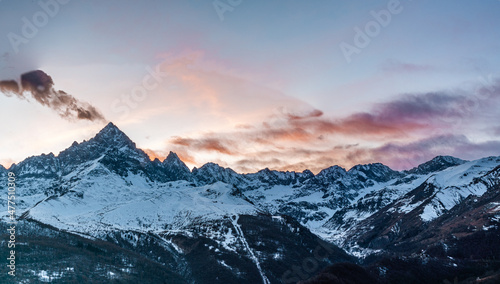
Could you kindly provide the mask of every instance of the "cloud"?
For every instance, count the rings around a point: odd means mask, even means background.
[[[159,56],[164,60],[156,67],[164,74],[168,74],[158,89],[158,100],[163,100],[168,112],[172,114],[180,111],[184,114],[191,113],[197,117],[201,116],[206,118],[205,124],[216,124],[227,123],[233,126],[237,124],[247,125],[251,121],[278,111],[282,108],[295,108],[308,103],[291,96],[284,94],[280,91],[259,83],[253,76],[226,66],[228,62],[219,62],[206,57],[203,51],[195,51],[187,50],[177,54],[163,54]]]
[[[17,82],[13,80],[6,80],[4,81],[0,81],[0,90],[1,92],[7,94],[5,95],[15,94],[19,93],[19,86]]]
[[[289,120],[297,120],[310,118],[314,118],[323,116],[324,113],[320,110],[316,109],[314,109],[304,114],[292,113],[286,113],[286,117],[287,116]]]
[[[348,169],[355,165],[380,162],[396,170],[410,169],[439,155],[449,155],[470,160],[488,156],[500,156],[500,141],[473,142],[467,136],[447,134],[429,137],[404,143],[395,143],[391,142],[372,147],[368,145],[361,146],[357,145],[339,145],[329,148],[313,150],[296,148],[286,148],[281,150],[265,151],[242,155],[232,166],[239,171],[246,172],[252,172],[265,167],[278,170],[301,171],[308,169],[315,173],[333,165],[339,165]]]
[[[54,89],[53,87],[54,83],[51,77],[41,70],[36,70],[21,75],[21,85],[19,86],[17,82],[12,80],[0,81],[0,91],[7,95],[14,94],[24,100],[28,95],[42,105],[50,108],[57,112],[59,116],[69,120],[73,119],[77,119],[95,121],[105,121],[105,119],[101,112],[88,103],[80,101],[63,91]]]
[[[281,170],[289,170],[302,171],[308,168],[314,172],[335,164],[348,168],[360,163],[382,162],[396,169],[409,169],[438,155],[452,155],[468,159],[478,158],[487,155],[500,154],[500,141],[472,142],[461,131],[461,126],[476,125],[475,119],[498,102],[499,94],[498,81],[490,86],[479,87],[478,92],[457,91],[453,93],[449,91],[401,95],[390,101],[374,104],[369,112],[360,112],[337,118],[326,116],[320,109],[304,108],[295,112],[289,109],[282,109],[280,113],[269,117],[259,124],[236,128],[228,132],[209,132],[190,137],[174,137],[168,143],[194,156],[204,152],[216,153],[234,169],[244,172],[251,172],[266,167]]]
[[[284,116],[287,120],[285,124],[280,126],[267,123],[267,127],[260,132],[271,134],[266,136],[273,138],[281,138],[271,133],[288,133],[282,137],[297,137],[314,139],[320,136],[332,134],[361,138],[380,139],[408,137],[414,132],[430,130],[456,125],[457,121],[477,115],[486,106],[497,103],[500,92],[494,87],[489,97],[482,97],[461,95],[448,92],[438,92],[419,94],[404,94],[391,101],[375,104],[369,112],[358,112],[342,118],[326,118],[321,110],[313,110],[304,115],[286,113]]]
[[[184,146],[194,150],[201,151],[214,151],[222,154],[231,155],[235,154],[234,150],[230,150],[231,148],[234,149],[236,148],[234,142],[227,139],[221,139],[213,137],[207,137],[200,139],[193,139],[187,138],[175,137],[170,141],[173,145]]]
[[[427,93],[425,94],[408,94],[396,100],[378,105],[378,109],[376,111],[382,120],[393,123],[393,122],[402,120],[407,121],[421,121],[423,118],[428,120],[445,116],[450,117],[458,117],[463,115],[455,107],[463,102],[466,99],[464,97],[443,93]]]

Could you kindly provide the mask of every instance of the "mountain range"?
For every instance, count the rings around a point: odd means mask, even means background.
[[[241,174],[212,162],[191,170],[171,151],[164,161],[152,160],[114,124],[110,123],[93,138],[72,145],[57,155],[52,154],[30,157],[8,169],[0,166],[0,175],[4,181],[8,171],[16,175],[16,211],[18,219],[18,277],[28,283],[50,282],[61,283],[135,283],[140,280],[144,283],[450,283],[498,283],[500,276],[500,157],[487,157],[472,162],[448,156],[439,156],[410,170],[396,171],[380,163],[355,166],[348,170],[338,166],[329,167],[315,174],[308,170],[301,172],[286,172],[264,169],[255,173]],[[2,216],[2,247],[7,239],[7,216]],[[3,212],[7,212],[7,201],[1,204]],[[0,279],[8,279],[5,272]]]

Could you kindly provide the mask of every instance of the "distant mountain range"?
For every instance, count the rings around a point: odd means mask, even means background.
[[[0,174],[5,181],[8,170],[16,174],[16,209],[19,220],[19,256],[25,260],[18,264],[18,276],[30,283],[48,280],[63,283],[81,282],[104,283],[194,283],[361,283],[451,283],[498,283],[500,275],[500,157],[489,157],[473,161],[467,161],[447,156],[439,156],[409,171],[395,171],[380,163],[353,166],[349,171],[334,165],[315,174],[307,170],[303,172],[283,172],[266,169],[250,174],[241,174],[213,163],[191,170],[171,151],[164,161],[152,160],[111,122],[92,139],[74,144],[56,156],[52,154],[31,157],[6,169],[0,166]],[[1,226],[6,226],[7,216],[3,216]],[[7,203],[2,202],[3,212],[7,212]]]

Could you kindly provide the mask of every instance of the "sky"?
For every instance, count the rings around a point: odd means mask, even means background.
[[[500,155],[500,16],[500,0],[473,1],[380,0],[372,1],[265,1],[257,0],[101,1],[55,0],[28,1],[0,0],[0,118],[2,125],[0,144],[0,163],[7,168],[31,156],[51,152],[57,155],[76,141],[88,140],[109,122],[113,122],[153,158],[163,160],[170,151],[174,152],[191,168],[211,162],[245,173],[265,168],[294,171],[311,170],[316,173],[329,166],[339,165],[348,169],[357,164],[381,162],[397,170],[409,169],[438,155],[450,155],[468,160]]]

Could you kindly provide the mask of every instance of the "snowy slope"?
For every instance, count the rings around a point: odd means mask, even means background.
[[[489,157],[473,161],[467,162],[433,173],[422,175],[399,189],[403,190],[400,195],[377,210],[369,213],[363,206],[364,198],[343,211],[344,220],[333,218],[325,224],[325,230],[321,231],[324,237],[349,250],[366,255],[374,252],[372,248],[382,248],[404,240],[410,236],[416,236],[433,221],[455,208],[461,206],[465,200],[476,199],[486,194],[489,190],[494,191],[500,183],[499,173],[500,157]],[[366,212],[365,216],[357,212]]]
[[[68,186],[68,193],[47,199],[32,207],[26,217],[33,218],[43,223],[70,231],[78,232],[96,237],[108,231],[119,230],[131,230],[153,232],[160,232],[168,229],[177,230],[195,221],[220,219],[224,216],[238,214],[254,214],[256,210],[253,205],[233,194],[232,186],[218,182],[211,185],[196,187],[185,181],[180,181],[165,183],[151,183],[141,175],[130,174],[124,177],[112,173],[100,163],[96,162],[94,166],[87,168],[88,172],[79,174],[80,180],[74,183],[70,182],[72,175],[63,176],[63,184]]]
[[[493,181],[489,180],[490,184],[480,183],[476,182],[477,179],[486,175],[500,164],[500,157],[490,157],[470,162],[451,168],[445,170],[431,177],[427,182],[435,186],[437,190],[429,203],[424,208],[421,217],[424,221],[429,221],[438,217],[458,204],[470,195],[480,196],[484,194]]]

